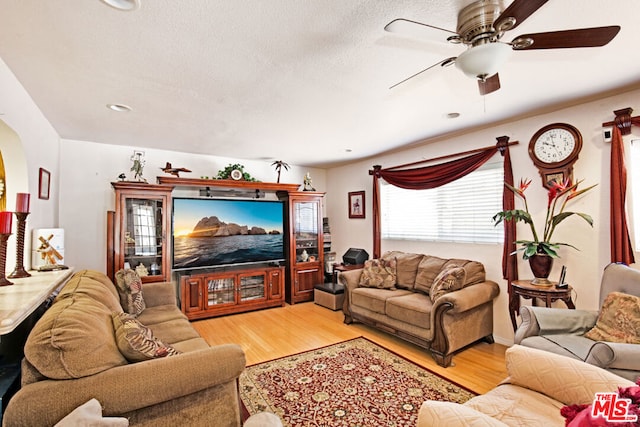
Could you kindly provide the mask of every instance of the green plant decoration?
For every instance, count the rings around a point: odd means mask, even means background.
[[[258,180],[252,177],[249,173],[244,171],[244,166],[240,164],[230,164],[221,170],[217,174],[216,179],[231,179],[231,174],[233,170],[239,170],[242,174],[243,180],[253,182],[259,182]]]

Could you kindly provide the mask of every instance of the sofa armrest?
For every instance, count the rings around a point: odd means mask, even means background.
[[[345,292],[350,291],[358,287],[360,279],[363,269],[354,269],[356,270],[351,270],[340,272],[338,276],[338,280],[345,288]]]
[[[594,326],[598,316],[598,312],[583,310],[571,310],[554,308],[527,306],[520,307],[521,323],[515,332],[514,342],[519,345],[523,339],[531,336],[557,334],[584,334]]]
[[[493,418],[470,407],[451,402],[434,401],[428,400],[421,405],[418,416],[417,427],[426,427],[431,426],[436,427],[440,426],[444,427],[457,426],[484,427],[506,427],[507,425],[498,420]]]
[[[506,382],[536,391],[561,402],[566,405],[592,403],[596,392],[615,392],[620,387],[626,387],[634,385],[634,383],[599,367],[565,356],[533,348],[515,345],[507,349],[505,356],[508,376]]]
[[[448,314],[461,313],[491,301],[498,296],[500,290],[498,284],[492,281],[486,281],[467,286],[459,290],[447,293],[436,299],[432,311],[432,316],[436,311],[437,307],[444,304],[451,304],[452,308],[448,310]]]
[[[143,298],[147,307],[152,307],[164,305],[177,305],[176,289],[174,284],[170,282],[156,282],[154,283],[144,283],[142,288]]]
[[[607,342],[599,341],[594,344],[586,358],[585,362],[607,369],[615,369],[636,371],[640,371],[640,344]]]
[[[245,366],[245,357],[242,348],[235,344],[226,344],[173,356],[145,361],[116,367],[91,376],[69,380],[42,380],[25,386],[14,395],[7,407],[5,418],[9,420],[19,420],[19,425],[53,425],[74,409],[94,397],[101,403],[105,416],[115,416],[195,393],[202,390],[231,382],[235,383]]]

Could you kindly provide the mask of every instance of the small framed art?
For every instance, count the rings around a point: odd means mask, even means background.
[[[39,199],[48,200],[50,195],[50,172],[40,167],[39,172]]]
[[[358,191],[354,192],[348,192],[348,200],[349,218],[365,218],[365,191]]]

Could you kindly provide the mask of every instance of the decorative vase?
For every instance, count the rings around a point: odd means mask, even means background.
[[[546,254],[535,254],[529,258],[529,264],[534,277],[531,283],[535,285],[547,286],[551,286],[552,283],[547,279],[549,275],[553,265],[553,258]]]

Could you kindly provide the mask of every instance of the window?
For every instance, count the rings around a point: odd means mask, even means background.
[[[502,200],[504,176],[502,161],[483,165],[477,170],[451,183],[434,189],[422,190],[408,190],[399,188],[380,180],[382,238],[450,242],[481,243],[503,243],[503,226],[494,227],[492,218],[497,212],[502,211]]]
[[[629,186],[631,197],[633,215],[631,216],[632,228],[634,231],[635,250],[640,252],[640,139],[631,140],[631,148],[630,152],[631,156],[631,172],[630,176],[631,180],[631,185]]]

